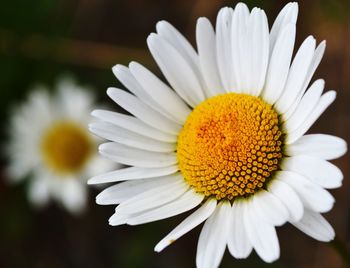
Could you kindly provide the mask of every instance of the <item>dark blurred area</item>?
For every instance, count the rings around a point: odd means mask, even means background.
[[[138,61],[159,75],[159,71],[147,50],[146,39],[149,33],[154,32],[156,22],[165,19],[174,25],[194,44],[196,18],[206,15],[214,24],[217,11],[225,5],[234,6],[236,1],[199,0],[195,1],[131,0],[14,0],[2,2],[0,13],[0,130],[1,143],[5,143],[8,136],[7,127],[11,106],[24,99],[32,85],[40,82],[52,86],[59,76],[66,73],[74,75],[80,83],[93,85],[100,103],[107,102],[113,108],[105,93],[108,86],[120,86],[111,71],[111,67],[118,63],[126,64],[132,60]],[[159,254],[153,252],[155,244],[184,219],[185,215],[145,225],[110,227],[107,219],[115,212],[112,206],[96,206],[94,198],[99,191],[90,186],[89,207],[81,217],[72,216],[54,204],[42,210],[35,210],[27,203],[25,183],[14,186],[7,184],[4,170],[7,160],[1,155],[1,174],[0,183],[0,267],[194,267],[197,242],[200,226]],[[327,40],[327,51],[314,78],[325,78],[327,89],[335,89],[338,94],[335,102],[309,132],[333,134],[350,141],[350,18],[348,14],[350,4],[348,0],[299,1],[299,17],[297,27],[297,47],[311,33],[318,41]],[[288,225],[278,228],[281,248],[281,259],[272,264],[265,264],[254,253],[246,260],[234,260],[227,251],[220,267],[325,267],[340,268],[349,266],[350,232],[350,153],[333,162],[345,173],[343,187],[332,191],[336,199],[335,208],[325,216],[336,230],[338,240],[329,244],[315,241]],[[271,25],[278,12],[288,2],[279,0],[259,1],[245,1],[250,8],[257,6],[265,9]]]

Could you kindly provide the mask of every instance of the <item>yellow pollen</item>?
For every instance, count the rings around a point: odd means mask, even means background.
[[[78,172],[84,165],[93,151],[93,144],[88,132],[75,122],[67,121],[61,121],[54,124],[50,127],[47,130],[44,134],[40,146],[43,159],[47,166],[57,173],[64,174]]]
[[[183,128],[178,137],[177,156],[180,170],[188,184],[198,192],[208,197],[214,197],[218,200],[225,199],[231,200],[237,197],[245,197],[254,193],[265,186],[271,177],[274,171],[278,170],[282,154],[283,137],[280,125],[278,113],[268,104],[259,98],[244,94],[228,93],[210,98],[198,105],[188,117]]]

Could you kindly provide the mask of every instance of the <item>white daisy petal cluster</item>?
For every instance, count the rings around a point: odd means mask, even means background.
[[[89,112],[94,108],[93,103],[94,99],[90,92],[85,88],[79,86],[71,79],[64,77],[57,83],[55,96],[50,96],[47,89],[43,86],[39,86],[31,92],[26,102],[13,108],[13,112],[9,132],[10,139],[7,151],[9,158],[8,176],[11,181],[18,182],[29,176],[28,191],[28,197],[32,204],[40,207],[48,203],[49,199],[54,199],[72,213],[79,213],[84,209],[87,199],[87,188],[86,184],[87,178],[110,169],[116,165],[99,156],[96,150],[99,140],[91,135],[88,130],[87,125],[90,120]]]
[[[335,98],[334,90],[323,93],[325,82],[321,79],[309,84],[325,50],[325,41],[316,46],[316,40],[311,36],[304,41],[292,59],[295,39],[298,3],[289,3],[281,11],[270,30],[264,10],[255,7],[251,12],[245,4],[239,3],[234,9],[225,7],[218,12],[215,30],[207,18],[198,18],[196,32],[197,52],[174,27],[163,20],[156,25],[157,33],[153,33],[146,39],[150,51],[169,84],[163,82],[139,63],[131,62],[128,67],[117,65],[112,69],[117,78],[131,93],[117,88],[109,88],[106,94],[121,107],[132,115],[128,115],[102,110],[94,110],[93,115],[102,121],[90,125],[91,132],[111,141],[100,146],[99,151],[104,156],[128,167],[91,178],[89,184],[120,182],[107,188],[97,196],[96,203],[104,205],[118,205],[109,221],[111,225],[129,224],[134,225],[160,220],[194,209],[193,213],[189,216],[155,246],[155,251],[159,252],[198,225],[205,222],[199,238],[196,262],[197,267],[218,267],[227,246],[232,256],[238,259],[248,257],[253,249],[265,262],[272,262],[279,258],[280,250],[275,227],[289,222],[308,235],[320,241],[331,241],[334,237],[334,230],[321,214],[329,211],[333,206],[335,200],[327,190],[341,186],[343,176],[340,170],[328,161],[343,156],[347,149],[346,141],[334,136],[321,134],[304,135]]]

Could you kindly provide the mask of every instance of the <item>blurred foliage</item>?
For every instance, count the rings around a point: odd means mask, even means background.
[[[320,2],[320,6],[321,8],[328,18],[340,22],[344,22],[347,18],[348,20],[348,13],[350,6],[350,2],[347,0],[319,0]]]
[[[15,0],[16,1],[8,1],[1,6],[0,13],[0,53],[1,58],[0,65],[1,74],[0,83],[1,93],[0,104],[2,108],[0,116],[1,122],[5,121],[5,113],[8,108],[8,104],[24,94],[32,84],[42,81],[47,83],[51,81],[59,71],[60,67],[57,63],[51,62],[44,59],[36,61],[29,58],[23,55],[23,40],[28,36],[35,34],[41,34],[49,36],[59,36],[65,34],[69,26],[69,16],[66,12],[58,12],[58,3],[61,1],[49,0],[41,0],[36,2]]]

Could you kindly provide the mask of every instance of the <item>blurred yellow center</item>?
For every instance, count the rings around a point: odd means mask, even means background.
[[[279,166],[279,162],[282,157],[282,134],[277,113],[271,105],[256,97],[244,94],[229,93],[210,98],[196,107],[189,116],[178,138],[177,155],[180,169],[187,183],[206,196],[213,196],[218,200],[226,198],[230,200],[240,196],[244,197],[254,193],[266,185],[272,174]]]
[[[69,121],[61,121],[51,126],[44,134],[41,144],[41,150],[44,161],[51,169],[58,173],[71,173],[78,172],[84,165],[92,153],[93,146],[92,141],[87,131],[77,124]]]

